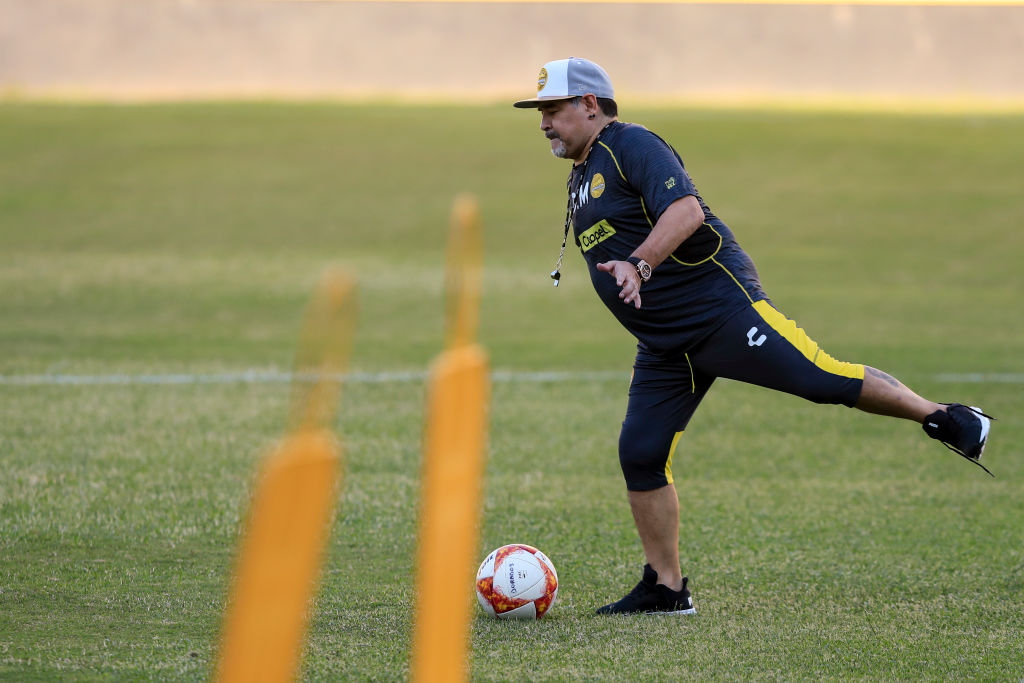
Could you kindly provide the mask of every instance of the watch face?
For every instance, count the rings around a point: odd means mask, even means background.
[[[638,271],[643,281],[647,281],[651,276],[652,271],[650,265],[644,261],[641,261],[637,266]]]

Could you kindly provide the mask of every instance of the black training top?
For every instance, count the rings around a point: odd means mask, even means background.
[[[659,137],[638,124],[612,122],[598,135],[585,162],[572,168],[569,180],[569,200],[575,239],[586,260],[595,290],[612,313],[641,343],[656,353],[688,351],[721,325],[730,315],[758,300],[766,299],[753,262],[737,243],[731,230],[712,213],[699,195],[677,152]],[[596,269],[596,264],[611,260],[625,260],[646,238],[662,213],[674,202],[691,194],[697,198],[705,216],[704,224],[655,269],[651,280],[641,286],[642,309],[623,303],[613,277]]]

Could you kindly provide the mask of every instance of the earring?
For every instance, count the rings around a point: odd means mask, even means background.
[[[588,119],[592,120],[596,118],[596,114],[590,114],[588,117]]]

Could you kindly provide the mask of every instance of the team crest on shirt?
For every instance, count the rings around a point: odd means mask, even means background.
[[[674,176],[666,180],[664,184],[667,190],[668,189],[672,189],[676,184],[676,180]]]
[[[591,180],[590,194],[595,199],[599,198],[603,193],[606,186],[602,173],[595,173]]]
[[[539,93],[543,89],[547,82],[548,77],[548,73],[546,68],[542,67],[539,73],[538,80],[538,87],[537,89]]]

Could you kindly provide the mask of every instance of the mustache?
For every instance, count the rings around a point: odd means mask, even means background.
[[[555,139],[559,139],[560,137],[558,134],[553,131],[551,131],[547,133],[546,132],[545,137],[550,140]]]

